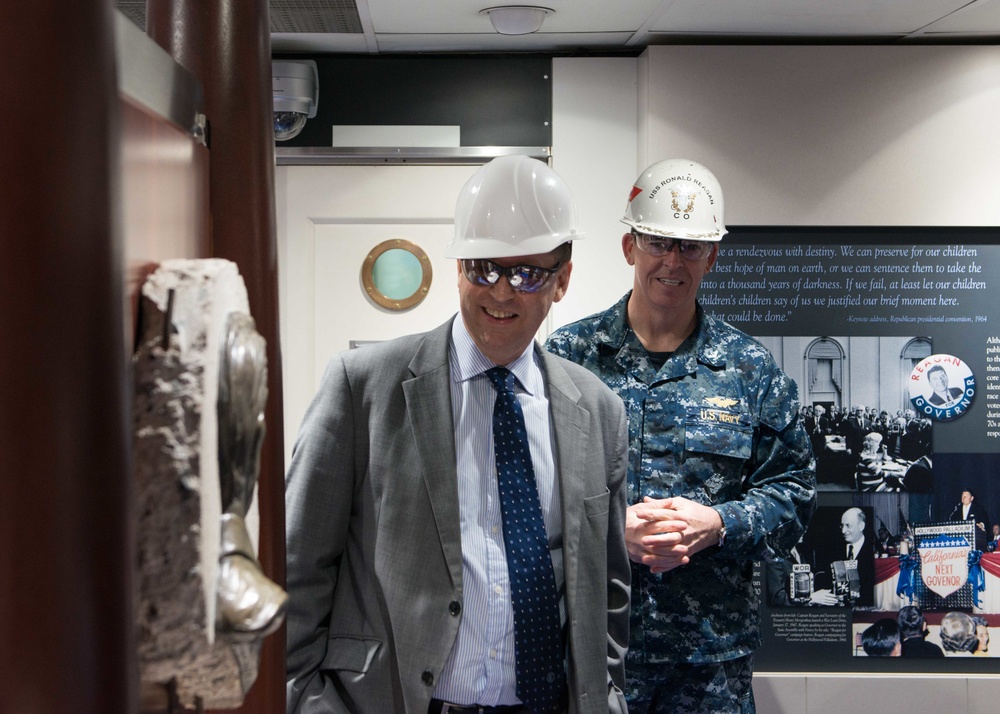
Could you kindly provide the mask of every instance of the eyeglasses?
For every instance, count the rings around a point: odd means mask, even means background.
[[[471,283],[482,286],[491,286],[497,283],[501,276],[506,276],[511,288],[520,292],[534,292],[542,288],[551,276],[557,273],[563,263],[562,261],[552,268],[545,268],[528,265],[519,265],[504,267],[492,261],[484,259],[461,259],[461,263],[464,274]]]
[[[692,261],[702,260],[710,254],[714,244],[710,242],[679,239],[652,235],[631,231],[637,247],[644,252],[657,257],[666,256],[676,245],[678,252],[682,258]]]

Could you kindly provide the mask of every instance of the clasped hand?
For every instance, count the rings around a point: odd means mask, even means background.
[[[717,543],[722,520],[718,512],[711,508],[682,497],[654,499],[647,496],[641,503],[634,504],[627,509],[625,535],[627,548],[631,561],[649,566],[653,573],[666,572],[688,563],[694,554]]]

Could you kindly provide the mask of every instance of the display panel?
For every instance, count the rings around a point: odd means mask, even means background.
[[[764,342],[797,385],[816,460],[819,508],[792,559],[760,564],[756,572],[764,642],[756,661],[757,671],[983,673],[1000,671],[1000,640],[990,648],[989,635],[1000,634],[1000,362],[1000,301],[996,296],[1000,266],[1000,228],[907,227],[876,228],[736,227],[724,238],[716,265],[701,283],[701,305]],[[891,657],[894,638],[906,644],[903,657]],[[916,627],[912,605],[921,608]]]

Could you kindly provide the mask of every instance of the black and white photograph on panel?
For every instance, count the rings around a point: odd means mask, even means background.
[[[894,492],[928,492],[932,490],[932,421],[916,412],[909,400],[908,383],[913,367],[932,352],[931,340],[918,336],[824,336],[800,339],[803,377],[799,384],[803,423],[810,436],[814,454],[818,491]]]
[[[873,608],[875,601],[875,563],[878,544],[878,538],[873,508],[866,506],[821,506],[817,510],[806,533],[792,552],[790,559],[768,562],[765,567],[767,583],[767,600],[770,607],[820,607]]]

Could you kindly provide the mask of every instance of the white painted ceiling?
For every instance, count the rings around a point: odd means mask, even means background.
[[[483,9],[504,3],[493,0],[270,0],[273,52],[378,54],[448,52],[580,52],[601,53],[636,52],[652,44],[781,43],[807,44],[822,43],[890,44],[895,43],[965,43],[1000,44],[1000,0],[546,0],[510,3],[542,6],[553,10],[537,33],[521,36],[497,35]],[[145,0],[116,0],[116,6],[142,27],[144,23]]]

